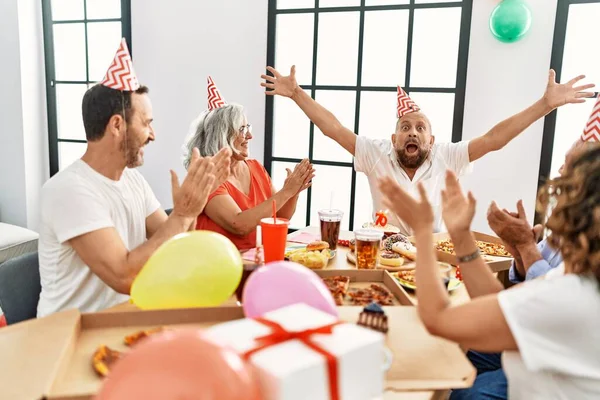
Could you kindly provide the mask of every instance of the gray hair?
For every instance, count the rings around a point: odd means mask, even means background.
[[[235,154],[236,152],[232,145],[238,134],[238,129],[243,125],[245,116],[244,109],[241,105],[229,104],[211,111],[204,111],[192,122],[189,134],[184,147],[184,159],[183,163],[186,169],[188,168],[191,160],[193,149],[198,147],[201,157],[213,156],[220,150],[226,146],[230,147]]]

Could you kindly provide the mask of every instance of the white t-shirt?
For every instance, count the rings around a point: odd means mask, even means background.
[[[501,292],[498,296],[500,306],[519,348],[519,351],[506,351],[503,355],[503,366],[508,379],[509,399],[543,400],[556,399],[575,400],[600,399],[600,288],[595,279],[571,274],[567,275],[529,281],[519,287]]]
[[[118,293],[107,285],[87,267],[68,242],[72,238],[103,228],[114,227],[119,234],[126,248],[131,250],[143,244],[146,239],[146,218],[158,209],[160,205],[148,184],[139,172],[133,169],[125,169],[119,181],[114,181],[98,173],[82,160],[78,160],[54,176],[42,188],[41,223],[39,245],[40,276],[42,289],[38,306],[38,317],[68,309],[77,308],[83,312],[94,312],[110,307],[128,300],[128,296]]]
[[[378,179],[388,175],[395,179],[403,189],[416,198],[419,197],[417,183],[422,182],[427,192],[429,200],[434,210],[434,231],[443,231],[443,223],[441,213],[441,191],[445,186],[445,178],[446,170],[450,169],[459,176],[465,174],[469,169],[470,164],[468,149],[469,142],[449,143],[434,144],[429,157],[418,169],[412,181],[398,163],[394,149],[390,140],[375,140],[362,136],[357,136],[354,165],[356,171],[365,173],[369,182],[373,203],[373,213],[386,208],[383,204],[383,196],[378,187]],[[396,217],[395,213],[389,213],[387,222],[400,228],[401,234],[412,235],[411,229]]]

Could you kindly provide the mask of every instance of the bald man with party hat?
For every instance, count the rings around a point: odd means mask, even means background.
[[[262,86],[267,88],[266,95],[278,95],[291,98],[324,134],[338,143],[354,157],[354,168],[367,176],[371,191],[374,213],[385,208],[383,204],[383,197],[378,187],[379,177],[392,176],[404,189],[415,196],[419,193],[417,187],[420,182],[424,187],[435,212],[434,227],[436,231],[444,230],[441,215],[441,196],[446,170],[451,170],[460,176],[467,172],[471,163],[491,152],[500,150],[532,124],[560,106],[571,103],[581,103],[595,94],[586,90],[592,88],[594,84],[578,85],[585,76],[581,75],[563,84],[556,83],[555,71],[550,70],[547,87],[543,96],[531,106],[498,124],[485,134],[471,140],[454,143],[436,143],[429,118],[402,88],[398,86],[397,105],[397,124],[389,140],[379,140],[356,134],[342,125],[334,115],[309,96],[297,83],[295,65],[288,76],[284,76],[271,66],[266,68],[272,75],[262,75]],[[407,235],[412,233],[409,227],[394,215],[388,215],[388,222],[400,228],[400,232]]]

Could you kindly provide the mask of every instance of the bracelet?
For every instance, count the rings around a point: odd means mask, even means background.
[[[469,255],[460,257],[457,257],[459,263],[465,263],[470,262],[480,257],[480,252],[478,248],[475,252]]]

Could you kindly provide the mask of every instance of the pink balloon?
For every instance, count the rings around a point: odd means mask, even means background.
[[[202,331],[193,329],[181,329],[157,334],[143,340],[121,359],[115,363],[114,369],[110,372],[95,400],[131,400],[135,399],[158,400],[229,400],[246,399],[259,400],[261,396],[258,383],[251,374],[250,367],[236,352],[213,341],[203,335]]]
[[[298,303],[303,303],[337,317],[338,313],[335,302],[330,292],[320,277],[313,271],[301,265],[292,262],[280,261],[267,264],[263,267],[256,269],[249,277],[243,292],[242,304],[246,317],[251,318],[261,316],[268,312],[290,305]]]

